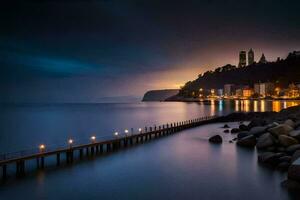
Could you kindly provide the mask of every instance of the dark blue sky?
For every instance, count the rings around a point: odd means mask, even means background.
[[[179,1],[137,0],[33,0],[16,1],[11,0],[2,2],[0,8],[0,21],[1,25],[0,40],[0,96],[2,101],[31,102],[55,101],[78,102],[84,101],[93,102],[105,96],[142,95],[147,89],[175,88],[187,81],[196,78],[198,74],[208,69],[223,65],[228,63],[237,64],[237,57],[239,50],[253,48],[256,52],[256,60],[263,51],[269,60],[273,60],[278,56],[285,57],[289,51],[300,49],[300,19],[298,15],[300,8],[300,1],[276,0],[204,0],[200,1],[192,0]]]

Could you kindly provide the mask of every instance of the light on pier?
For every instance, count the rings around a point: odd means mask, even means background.
[[[95,136],[91,136],[91,138],[90,138],[92,142],[95,142],[96,138]]]
[[[41,152],[45,150],[45,146],[46,145],[42,144],[40,146],[39,144],[39,149]]]
[[[68,142],[68,143],[71,149],[73,143],[73,139],[69,139]]]

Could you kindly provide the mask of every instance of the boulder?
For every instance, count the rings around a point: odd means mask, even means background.
[[[300,158],[299,158],[294,161],[293,162],[289,168],[288,171],[288,179],[290,179],[296,181],[300,181]]]
[[[291,158],[293,157],[289,156],[285,155],[287,156],[283,156],[279,158],[279,162],[286,162],[290,163],[291,162]]]
[[[268,130],[271,134],[277,137],[280,135],[288,135],[290,131],[291,132],[294,129],[288,125],[284,124],[281,124],[277,126],[269,129]]]
[[[272,122],[272,123],[266,125],[267,129],[275,127],[279,125],[280,125],[280,124],[276,122]]]
[[[275,139],[270,133],[266,133],[262,135],[258,138],[256,146],[259,149],[263,149],[271,146],[275,144]]]
[[[222,137],[219,135],[215,135],[209,138],[209,142],[214,143],[222,143]]]
[[[267,126],[259,126],[251,128],[251,130],[249,132],[253,135],[257,137],[258,137],[263,134],[266,133],[267,129]]]
[[[287,125],[288,125],[293,128],[295,127],[295,122],[293,120],[289,119],[288,119],[283,123]]]
[[[283,153],[279,153],[265,152],[267,153],[260,154],[258,157],[258,161],[262,163],[270,165],[274,167],[276,167],[280,162],[279,158],[285,156],[285,154]]]
[[[279,147],[278,147],[275,149],[279,152],[286,152],[286,148],[281,146]]]
[[[267,147],[266,150],[267,151],[276,152],[277,148],[274,146],[269,146],[271,147]]]
[[[256,118],[258,119],[254,119],[248,124],[248,128],[250,129],[254,127],[261,126],[265,126],[266,125],[266,121],[262,119]]]
[[[221,128],[230,128],[228,124],[226,124]]]
[[[295,129],[299,129],[300,127],[300,120],[299,120],[295,122],[295,126],[294,127]]]
[[[225,129],[223,132],[225,133],[229,133],[230,132],[229,129]]]
[[[258,155],[258,162],[260,162],[264,163],[268,158],[274,154],[273,152],[265,152]]]
[[[252,135],[248,135],[250,136],[247,136],[237,141],[237,143],[239,146],[248,147],[254,147],[256,144],[256,137]]]
[[[300,158],[300,150],[298,150],[294,152],[291,159],[291,162],[293,162],[299,158]]]
[[[231,128],[231,133],[234,134],[240,132],[240,129],[238,128],[233,128],[232,130]]]
[[[237,135],[237,138],[240,139],[241,139],[247,136],[252,135],[247,131],[241,131],[243,132],[239,132]]]
[[[243,131],[248,131],[249,130],[247,125],[243,124],[240,124],[239,127],[240,130]]]
[[[300,144],[294,144],[296,145],[292,145],[286,148],[286,152],[290,154],[293,154],[295,151],[300,150]]]
[[[287,147],[293,145],[298,144],[298,141],[292,137],[284,135],[279,135],[278,139],[280,144],[285,147]]]
[[[300,189],[300,182],[289,179],[284,181],[281,183],[281,185],[289,190],[294,191],[298,193],[298,192]]]
[[[299,140],[300,138],[300,130],[294,130],[290,132],[289,131],[289,136],[290,136]]]
[[[290,167],[290,163],[288,162],[281,162],[277,165],[276,169],[283,171],[289,170],[287,169]]]

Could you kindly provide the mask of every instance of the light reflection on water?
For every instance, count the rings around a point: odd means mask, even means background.
[[[220,100],[216,101],[210,101],[211,108],[211,113],[215,113],[215,109],[216,103],[218,106],[218,111],[221,112],[225,110],[226,110],[225,105],[229,104],[231,105],[230,109],[233,111],[238,112],[251,112],[249,111],[260,112],[273,111],[278,112],[283,109],[294,106],[300,105],[300,101],[291,101],[273,100],[275,101],[267,100],[235,100],[231,101],[227,100]]]

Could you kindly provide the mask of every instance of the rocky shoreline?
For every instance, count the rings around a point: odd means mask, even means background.
[[[256,148],[258,152],[258,163],[266,166],[273,170],[287,171],[287,180],[283,181],[281,185],[291,190],[300,190],[300,106],[295,106],[283,110],[279,112],[262,112],[240,113],[233,113],[226,116],[214,119],[214,122],[228,122],[239,121],[240,123],[238,128],[232,128],[225,124],[223,125],[224,133],[230,133],[235,135],[234,139],[228,142],[235,143],[242,148]],[[221,143],[223,138],[219,135],[215,135],[209,139],[209,142],[214,143]],[[251,123],[244,123],[245,120]]]

